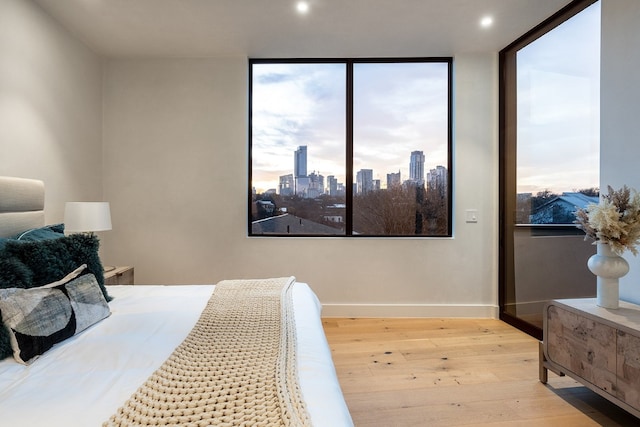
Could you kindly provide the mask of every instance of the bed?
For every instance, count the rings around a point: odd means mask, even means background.
[[[6,320],[0,327],[11,345],[12,357],[0,359],[0,425],[17,426],[182,425],[305,425],[338,427],[353,425],[339,385],[320,319],[321,305],[310,287],[291,278],[271,278],[242,281],[226,280],[214,285],[144,286],[105,286],[94,235],[50,236],[63,230],[63,225],[44,226],[44,186],[41,181],[0,176],[0,289],[0,307]],[[4,315],[37,294],[50,295],[55,291],[69,300],[73,313],[74,332],[41,351],[42,338],[30,336],[13,324],[14,318]],[[247,348],[239,331],[247,329],[250,336],[274,325],[272,317],[279,317],[278,337],[276,358],[260,348]],[[269,365],[274,365],[278,408],[267,407],[261,400],[266,393],[273,403],[272,389],[262,389],[262,379],[249,369],[252,358],[265,361],[266,377],[273,378]],[[216,346],[223,353],[203,358],[203,348]],[[260,412],[279,413],[278,422],[264,421]],[[56,280],[40,276],[40,270],[50,269],[53,264]],[[276,310],[263,307],[271,300],[279,300],[282,305]],[[252,294],[256,289],[264,293],[266,281],[271,294]],[[239,417],[233,411],[258,411]],[[251,311],[237,312],[245,305]],[[216,403],[209,400],[212,394],[216,396]],[[72,257],[66,265],[60,260]],[[232,303],[239,296],[243,303]]]

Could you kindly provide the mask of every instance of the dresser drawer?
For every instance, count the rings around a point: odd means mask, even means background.
[[[567,375],[636,416],[640,418],[640,306],[620,300],[620,309],[608,309],[597,306],[595,299],[578,299],[554,300],[547,304],[544,311],[543,328],[543,340],[541,344],[540,365],[540,381],[547,383],[547,369],[561,375]]]
[[[615,394],[616,374],[616,329],[588,318],[563,309],[557,306],[550,306],[547,312],[548,320],[548,333],[547,353],[549,360],[560,365],[603,390]]]

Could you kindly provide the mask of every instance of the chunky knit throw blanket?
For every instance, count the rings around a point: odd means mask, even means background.
[[[153,425],[182,426],[305,426],[311,425],[299,388],[295,356],[295,329],[291,294],[294,277],[257,280],[227,280],[217,284],[211,298],[194,328],[183,342],[165,362],[103,426],[149,426]]]

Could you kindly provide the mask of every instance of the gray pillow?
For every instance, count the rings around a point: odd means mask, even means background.
[[[110,310],[106,300],[93,274],[85,274],[69,281],[29,289],[17,288],[0,289],[0,310],[4,324],[8,330],[14,357],[20,363],[27,364],[48,350],[56,344],[82,331],[110,315]]]

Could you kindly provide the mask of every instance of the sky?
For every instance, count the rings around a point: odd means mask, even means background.
[[[308,152],[308,173],[314,171],[326,177],[333,174],[341,183],[345,184],[346,82],[346,64],[274,64],[253,65],[252,110],[252,137],[253,185],[258,192],[277,187],[278,176],[293,173],[293,155],[298,146],[306,145]],[[386,187],[386,174],[400,171],[402,180],[408,179],[411,151],[423,151],[425,155],[425,172],[439,165],[447,166],[448,63],[432,63],[359,63],[354,65],[354,173],[361,169],[372,169],[374,179],[380,179],[382,187]]]
[[[550,190],[557,193],[599,186],[599,124],[600,4],[596,3],[518,52],[518,125],[517,192],[522,193]],[[301,144],[308,147],[308,173],[314,171],[324,176],[335,175],[340,183],[345,183],[345,122],[346,65],[338,63],[268,63],[254,63],[252,89],[252,185],[259,192],[278,187],[278,176],[293,173],[294,152]],[[447,63],[356,63],[354,70],[354,174],[361,169],[373,169],[373,177],[386,187],[386,174],[400,171],[402,180],[408,179],[410,153],[417,150],[425,153],[425,173],[439,165],[447,166]]]
[[[517,193],[535,193],[548,189],[556,193],[599,186],[599,169],[600,41],[600,5],[599,1],[518,52],[518,106]]]

